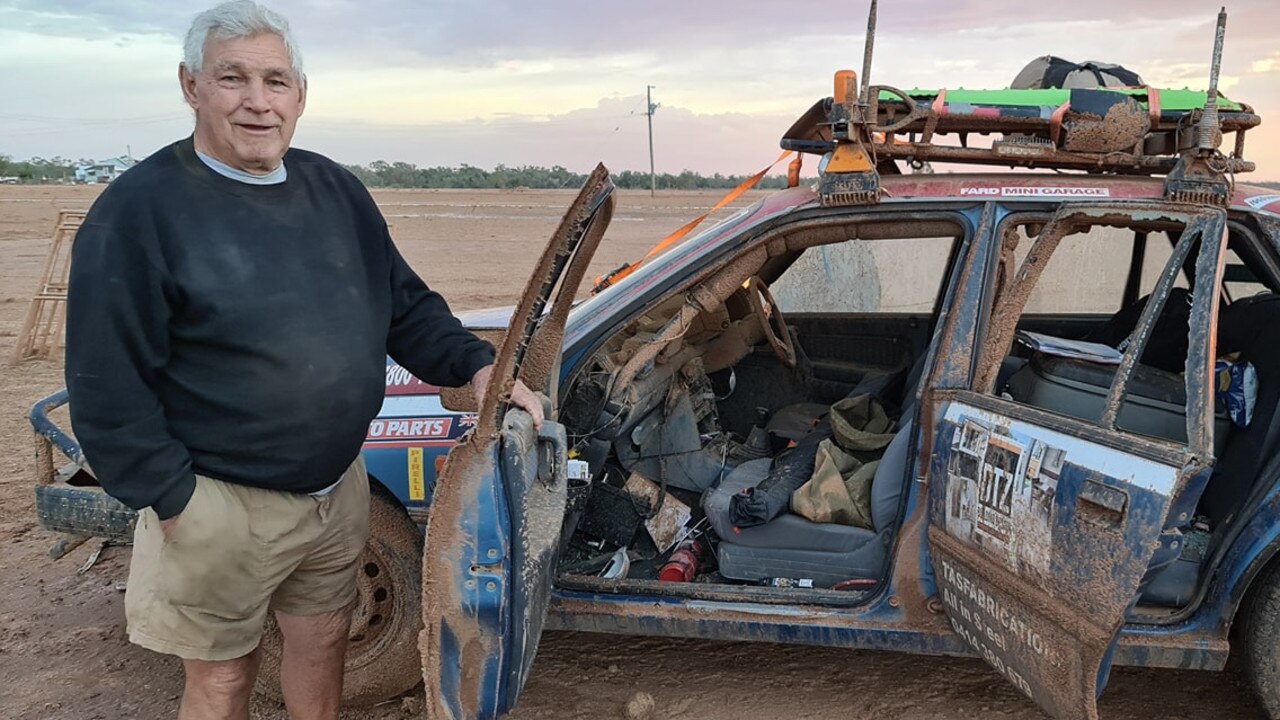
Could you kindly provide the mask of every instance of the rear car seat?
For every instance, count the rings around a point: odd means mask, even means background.
[[[1025,367],[1010,376],[1006,390],[1015,401],[1088,421],[1101,419],[1116,369],[1112,366],[1036,353]],[[1182,376],[1145,365],[1137,365],[1128,386],[1128,392],[1116,424],[1123,430],[1182,443],[1186,443],[1186,391]],[[1225,413],[1217,413],[1214,422],[1215,455],[1222,452],[1231,428],[1230,420]]]
[[[844,580],[856,578],[879,578],[896,524],[899,504],[904,488],[912,423],[907,419],[886,449],[872,482],[871,500],[874,531],[845,525],[815,523],[787,511],[765,525],[736,529],[729,519],[730,498],[764,479],[769,471],[771,459],[765,458],[744,463],[736,468],[716,487],[703,495],[703,507],[712,526],[721,539],[717,552],[721,575],[730,579],[753,582],[774,578],[811,579],[816,587],[830,587]]]
[[[1198,513],[1209,516],[1214,535],[1209,547],[1199,547],[1185,541],[1182,554],[1168,569],[1155,576],[1144,590],[1141,603],[1181,608],[1194,598],[1203,564],[1216,541],[1224,536],[1218,531],[1228,526],[1255,486],[1266,462],[1275,454],[1277,445],[1277,424],[1280,420],[1280,321],[1280,296],[1268,293],[1234,301],[1222,309],[1218,319],[1218,350],[1219,354],[1236,353],[1253,364],[1258,375],[1258,391],[1252,420],[1247,428],[1232,428],[1226,439],[1215,422],[1215,451],[1217,462],[1200,502]]]
[[[1215,528],[1227,523],[1241,507],[1254,487],[1264,466],[1275,454],[1280,443],[1277,433],[1280,410],[1280,295],[1268,293],[1240,299],[1221,309],[1218,322],[1218,353],[1236,353],[1253,364],[1257,373],[1258,385],[1253,417],[1248,427],[1234,429],[1223,448],[1217,449],[1218,462],[1201,501],[1201,511],[1212,518]],[[1215,424],[1215,446],[1218,446],[1218,430]]]

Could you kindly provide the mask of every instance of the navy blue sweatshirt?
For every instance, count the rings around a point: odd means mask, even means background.
[[[354,176],[323,156],[293,148],[286,154],[287,182],[256,187],[221,176],[200,161],[189,138],[158,151],[115,181],[92,206],[74,244],[67,315],[66,373],[73,429],[97,478],[109,493],[134,509],[152,507],[162,519],[178,514],[190,499],[196,473],[243,485],[305,493],[331,486],[355,458],[384,395],[386,354],[426,382],[457,387],[493,360],[493,348],[463,328],[440,295],[430,290],[401,257],[371,196]]]

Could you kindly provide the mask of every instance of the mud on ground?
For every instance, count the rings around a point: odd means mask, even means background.
[[[128,548],[106,548],[99,562],[82,575],[76,572],[97,545],[91,542],[60,561],[49,561],[46,551],[56,538],[36,525],[33,506],[33,446],[26,413],[35,400],[62,387],[60,360],[7,365],[41,272],[58,209],[86,208],[98,193],[92,187],[0,187],[0,720],[152,718],[174,717],[183,682],[178,662],[129,645],[124,636],[121,584],[127,576]],[[1039,718],[1038,711],[978,660],[919,657],[888,653],[673,639],[550,633],[544,639],[515,719],[624,718],[626,704],[640,692],[654,698],[653,718],[679,720],[742,720],[750,718],[873,718],[923,720],[951,718]],[[537,254],[572,198],[569,191],[383,191],[375,194],[407,259],[460,310],[512,303]],[[1164,718],[1239,720],[1262,717],[1242,679],[1231,673],[1117,669],[1101,702],[1101,717],[1114,720]],[[657,239],[713,205],[718,192],[623,193],[616,216],[588,277],[642,256]],[[415,716],[421,709],[421,694],[343,716],[382,720]],[[277,704],[258,702],[254,718],[276,720],[286,717]]]

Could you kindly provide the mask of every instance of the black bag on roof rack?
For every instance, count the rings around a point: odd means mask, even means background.
[[[1087,61],[1083,63],[1076,63],[1051,55],[1046,55],[1033,60],[1021,70],[1010,85],[1011,89],[1084,88],[1138,86],[1144,85],[1140,75],[1116,64]]]

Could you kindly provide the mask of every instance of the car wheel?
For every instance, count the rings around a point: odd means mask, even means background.
[[[421,662],[417,642],[422,623],[421,602],[422,533],[397,501],[388,494],[376,490],[371,493],[369,538],[360,561],[357,579],[358,597],[353,616],[345,662],[343,706],[366,706],[394,698],[410,690],[422,681]],[[282,637],[273,615],[269,614],[262,642],[263,658],[256,689],[259,694],[281,701],[280,672]]]
[[[1269,718],[1280,718],[1280,565],[1274,564],[1258,578],[1255,591],[1248,612],[1244,638],[1246,667],[1245,671],[1264,710]]]

